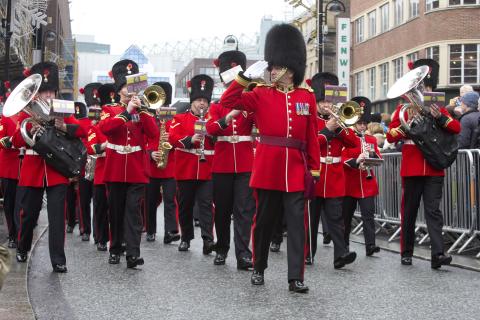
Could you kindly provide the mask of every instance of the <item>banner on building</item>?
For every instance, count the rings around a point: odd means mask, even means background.
[[[350,91],[350,46],[351,42],[350,23],[350,18],[337,18],[337,73],[339,80],[339,86],[346,86],[348,89],[347,97],[350,97],[349,93]]]

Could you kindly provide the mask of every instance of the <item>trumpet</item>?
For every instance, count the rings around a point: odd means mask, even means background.
[[[366,158],[370,158],[370,147],[367,143],[365,138],[365,134],[362,132],[360,132],[358,133],[361,140],[361,152],[366,155],[365,159]],[[373,178],[372,172],[372,168],[370,166],[363,163],[364,167],[364,171],[365,169],[367,173],[366,179],[370,180],[371,179]]]
[[[139,92],[138,94],[132,93],[130,97],[137,96],[141,101],[141,109],[151,109],[155,110],[158,109],[164,105],[166,100],[166,94],[163,88],[159,86],[155,85],[151,85],[144,90]]]
[[[355,124],[360,118],[363,113],[363,111],[359,104],[354,101],[348,101],[342,104],[333,105],[333,110],[327,107],[328,113],[336,119],[339,126],[345,129]]]

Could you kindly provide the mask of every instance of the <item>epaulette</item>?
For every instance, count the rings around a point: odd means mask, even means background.
[[[311,87],[307,86],[299,86],[298,89],[302,89],[306,90],[311,93],[314,93],[314,91]]]

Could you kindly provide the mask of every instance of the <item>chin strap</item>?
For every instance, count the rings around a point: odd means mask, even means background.
[[[276,83],[277,82],[284,76],[288,69],[289,68],[283,67],[280,73],[273,79],[271,79],[272,83]]]

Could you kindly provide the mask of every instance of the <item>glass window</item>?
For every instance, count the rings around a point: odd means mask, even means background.
[[[376,10],[373,11],[369,13],[368,14],[369,34],[367,35],[370,37],[374,37],[376,34]]]
[[[449,6],[462,5],[466,5],[479,4],[480,2],[479,0],[449,0]]]
[[[431,46],[433,47],[426,48],[426,58],[432,59],[438,62],[439,62],[439,46]]]
[[[376,96],[376,89],[375,91],[376,85],[376,68],[374,67],[367,70],[368,72],[368,89],[369,97],[372,101],[375,100]]]
[[[426,11],[430,11],[430,10],[439,8],[439,0],[426,0]]]
[[[402,77],[403,75],[403,57],[400,57],[400,58],[393,60],[394,70],[394,79],[395,81]]]
[[[389,3],[386,3],[386,4],[380,7],[381,17],[381,22],[380,31],[383,32],[387,31],[389,28]]]
[[[395,26],[399,25],[403,23],[403,0],[394,0],[394,22]]]
[[[356,43],[362,42],[364,39],[364,20],[363,16],[355,20],[355,37]]]
[[[364,76],[364,72],[363,71],[356,74],[355,75],[355,82],[356,96],[363,96],[364,88],[364,79],[363,81]]]
[[[455,45],[450,45],[450,69],[449,82],[452,84],[475,84],[480,82],[479,76],[480,72],[479,44],[457,44]]]
[[[380,70],[380,79],[382,91],[381,94],[382,98],[385,98],[389,89],[389,64],[388,62],[379,66]]]
[[[414,61],[418,60],[418,52],[414,52],[415,53],[408,54],[406,57],[408,62],[409,61],[416,62]]]
[[[419,15],[419,0],[410,0],[409,3],[409,18],[413,18]]]

